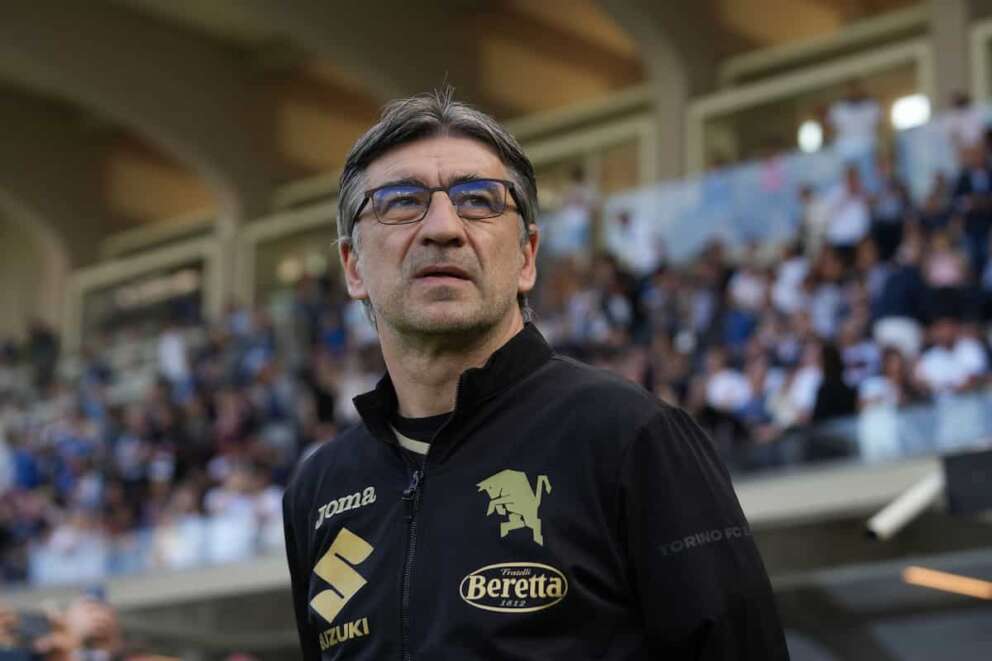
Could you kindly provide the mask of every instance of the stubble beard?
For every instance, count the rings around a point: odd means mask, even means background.
[[[479,286],[483,275],[478,272],[472,286],[474,290],[464,301],[455,287],[437,286],[429,293],[428,300],[416,300],[412,293],[415,281],[403,272],[405,286],[396,288],[375,300],[370,296],[367,300],[374,317],[374,324],[381,334],[386,325],[393,334],[417,343],[425,342],[434,343],[443,338],[452,347],[471,344],[490,333],[511,313],[512,306],[518,305],[516,291],[506,287],[507,293],[496,283],[489,287]],[[357,253],[359,271],[363,268],[362,253]],[[416,270],[410,266],[407,271]]]
[[[373,305],[377,318],[388,325],[401,335],[409,337],[432,338],[445,337],[455,341],[459,338],[467,340],[488,334],[505,318],[516,301],[515,295],[486,296],[484,290],[466,299],[457,292],[441,285],[430,290],[426,301],[423,297],[413,298],[409,287],[398,290],[381,306]]]

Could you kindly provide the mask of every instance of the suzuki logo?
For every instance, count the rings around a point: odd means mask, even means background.
[[[360,537],[343,527],[333,541],[330,547],[313,568],[313,572],[333,588],[318,593],[310,602],[311,608],[327,622],[332,623],[348,601],[365,585],[367,581],[352,567],[363,563],[373,551],[373,547]]]

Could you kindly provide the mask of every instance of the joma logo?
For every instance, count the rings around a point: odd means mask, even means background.
[[[374,487],[370,486],[361,491],[332,500],[319,508],[315,529],[319,529],[323,522],[337,514],[356,508],[364,506],[375,502],[376,497]]]

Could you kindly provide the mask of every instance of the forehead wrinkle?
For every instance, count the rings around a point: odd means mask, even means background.
[[[507,178],[507,168],[498,155],[485,145],[469,138],[443,136],[410,143],[391,150],[369,165],[366,171],[368,188],[375,188],[391,181],[404,179],[420,181],[429,186],[444,185],[462,176],[472,175],[476,178]]]
[[[411,176],[401,176],[387,180],[377,185],[373,188],[379,188],[389,186],[418,185],[426,187],[431,187],[421,177]],[[482,176],[474,172],[454,175],[442,178],[439,184],[440,186],[449,187],[456,184],[490,178]]]

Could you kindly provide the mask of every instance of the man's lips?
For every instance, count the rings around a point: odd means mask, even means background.
[[[415,279],[430,278],[451,278],[465,280],[472,280],[466,271],[456,266],[450,265],[433,265],[419,269],[415,274]]]

